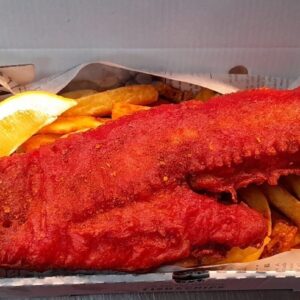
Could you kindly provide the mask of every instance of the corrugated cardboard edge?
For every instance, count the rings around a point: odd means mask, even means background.
[[[216,279],[212,274],[204,280],[193,280],[181,282],[176,282],[172,279],[170,274],[162,274],[159,279],[154,281],[151,274],[139,275],[135,277],[131,275],[109,275],[84,276],[82,279],[80,276],[74,276],[61,278],[59,277],[55,278],[55,283],[49,281],[47,278],[43,279],[35,278],[32,284],[21,283],[12,278],[7,286],[0,286],[0,296],[54,296],[92,294],[119,293],[152,292],[177,292],[200,291],[219,291],[266,290],[273,289],[280,290],[280,289],[297,291],[300,289],[299,280],[300,274],[293,274],[292,278],[284,274],[277,274],[276,272],[272,274],[255,277],[248,274],[241,274],[238,276],[231,274],[231,276],[220,276]],[[126,276],[127,280],[123,279]]]

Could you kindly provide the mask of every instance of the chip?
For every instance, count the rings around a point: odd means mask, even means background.
[[[113,105],[112,112],[112,119],[114,120],[126,115],[130,115],[135,113],[139,111],[149,110],[150,108],[150,107],[138,105],[131,104],[125,103],[117,103]]]
[[[116,103],[128,103],[140,105],[147,105],[152,103],[158,100],[158,94],[154,87],[150,85],[136,85],[132,86],[128,86],[102,92],[98,93],[88,96],[77,99],[78,104],[75,109],[71,109],[64,113],[64,116],[85,116],[89,115],[96,116],[107,116],[111,114],[113,105]]]
[[[266,197],[260,189],[256,186],[252,185],[244,189],[241,189],[240,194],[244,202],[246,202],[249,206],[262,214],[266,219],[268,223],[268,236],[270,236],[272,231],[272,225],[271,210],[268,201]]]
[[[38,135],[34,135],[18,148],[17,152],[29,152],[39,148],[42,146],[46,145],[51,144],[61,137],[59,136],[61,135],[51,134],[36,134]]]
[[[265,184],[262,188],[263,191],[267,197],[268,201],[274,206],[281,212],[291,220],[300,228],[300,201],[299,201],[284,188],[283,187],[278,185],[276,186],[272,186]]]
[[[69,133],[74,131],[78,131],[86,129],[90,129],[95,128],[104,124],[107,122],[106,119],[101,119],[91,116],[75,116],[71,117],[59,117],[57,120],[43,128],[38,132],[40,133],[53,134],[57,134],[61,135]]]
[[[283,180],[284,182],[296,196],[299,200],[300,198],[300,177],[295,175],[288,175],[290,176],[286,176]]]

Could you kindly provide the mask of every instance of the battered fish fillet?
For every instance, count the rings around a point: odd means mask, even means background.
[[[234,246],[244,247],[261,244],[268,228],[262,216],[245,205],[235,203],[228,205],[217,202],[217,193],[230,192],[235,200],[236,190],[249,184],[267,182],[275,185],[279,176],[289,174],[300,174],[299,144],[300,140],[300,92],[296,91],[253,90],[219,97],[205,104],[191,101],[176,105],[166,105],[126,117],[86,133],[76,134],[27,154],[19,154],[0,159],[0,266],[5,267],[40,270],[57,268],[76,269],[93,269],[144,270],[183,259],[208,248],[228,249]]]

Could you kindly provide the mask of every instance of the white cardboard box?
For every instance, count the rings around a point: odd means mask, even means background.
[[[91,0],[87,1],[73,0],[29,0],[25,1],[11,0],[0,0],[0,65],[27,63],[36,63],[38,77],[63,71],[77,64],[90,61],[105,60],[140,69],[157,72],[212,73],[225,73],[233,66],[240,64],[246,65],[252,74],[269,75],[284,77],[298,77],[300,68],[300,2],[296,0],[174,0]]]
[[[62,71],[81,63],[89,61],[104,60],[122,64],[134,68],[155,72],[186,73],[194,74],[205,73],[226,73],[233,65],[244,64],[252,74],[271,75],[286,78],[297,78],[300,74],[300,0],[267,0],[263,1],[253,0],[206,0],[162,0],[154,1],[140,0],[82,1],[78,0],[50,1],[30,0],[26,1],[10,0],[0,0],[0,65],[34,63],[37,69],[37,78]],[[170,274],[153,283],[153,278],[137,277],[129,284],[123,278],[95,278],[93,283],[61,284],[58,276],[56,284],[47,285],[44,279],[37,278],[34,285],[27,285],[12,279],[1,286],[0,296],[14,296],[80,294],[106,292],[135,291],[202,290],[247,289],[299,289],[299,274],[292,274],[290,278],[281,273],[277,274],[262,274],[260,278],[250,278],[251,274],[245,279],[209,279],[193,282],[175,283]],[[286,278],[275,278],[282,275]],[[208,275],[213,277],[214,273]]]

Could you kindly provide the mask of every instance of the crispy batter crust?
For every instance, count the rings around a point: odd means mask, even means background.
[[[261,243],[266,233],[266,225],[262,216],[242,204],[225,205],[218,202],[214,197],[196,193],[203,190],[210,193],[230,191],[234,196],[236,189],[252,182],[260,183],[267,180],[273,185],[280,175],[291,173],[299,174],[300,108],[300,92],[256,90],[219,97],[205,104],[193,101],[177,105],[167,105],[126,117],[91,131],[74,135],[33,152],[0,159],[0,218],[2,225],[0,232],[0,265],[12,267],[35,269],[62,268],[85,268],[134,270],[151,268],[188,257],[198,249],[219,245],[228,248],[235,246],[244,247]]]

